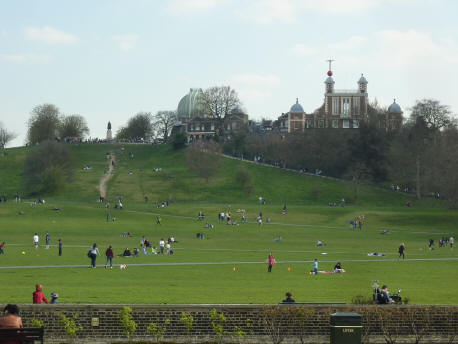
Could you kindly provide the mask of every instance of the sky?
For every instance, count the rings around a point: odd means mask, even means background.
[[[367,78],[369,98],[384,106],[390,105],[395,97],[407,117],[408,110],[418,99],[433,98],[450,107],[453,113],[458,113],[458,1],[452,0],[157,0],[84,0],[72,1],[50,0],[0,0],[0,123],[18,136],[8,146],[19,146],[25,144],[28,120],[33,107],[52,102],[64,115],[81,114],[87,121],[91,137],[105,138],[107,122],[111,121],[114,133],[139,111],[175,110],[180,99],[192,88],[228,85],[236,90],[250,119],[275,119],[290,108],[298,98],[305,111],[312,112],[322,104],[324,97],[324,82],[328,68],[327,59],[334,59],[332,66],[336,89],[355,89],[361,73]]]

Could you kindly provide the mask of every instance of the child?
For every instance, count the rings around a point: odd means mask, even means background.
[[[56,292],[52,292],[51,295],[51,302],[49,303],[54,304],[58,304],[58,294]]]

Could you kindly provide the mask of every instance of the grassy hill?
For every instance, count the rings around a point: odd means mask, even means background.
[[[363,187],[359,205],[352,204],[353,187],[351,183],[306,175],[231,159],[223,159],[223,168],[207,183],[187,169],[183,151],[174,151],[168,146],[98,144],[70,146],[75,155],[75,180],[57,195],[45,196],[46,205],[33,206],[28,202],[17,203],[10,201],[0,203],[0,242],[6,241],[5,254],[0,256],[0,272],[2,279],[11,282],[2,285],[2,302],[30,302],[34,284],[43,283],[46,295],[55,290],[60,294],[62,303],[277,303],[288,289],[297,301],[311,302],[350,301],[356,295],[370,296],[370,286],[376,278],[393,289],[402,288],[411,303],[440,304],[457,304],[458,297],[454,291],[458,276],[452,272],[456,270],[458,251],[450,246],[439,248],[437,242],[441,236],[457,236],[458,212],[447,209],[441,202],[431,199],[414,202],[411,208],[404,206],[411,196],[367,186]],[[105,248],[111,244],[118,255],[126,248],[139,247],[140,238],[146,235],[156,247],[160,238],[167,238],[172,235],[180,242],[173,244],[174,255],[141,255],[137,258],[115,258],[115,264],[127,264],[129,269],[103,269]],[[0,156],[0,194],[6,193],[11,199],[17,191],[25,193],[21,186],[21,174],[24,158],[29,148],[8,149],[8,156]],[[108,186],[108,198],[113,206],[115,197],[123,195],[124,210],[109,208],[97,202],[99,194],[98,185],[110,162],[105,153],[113,154],[116,160],[114,175]],[[249,196],[235,182],[235,172],[242,163],[254,176],[255,191]],[[310,276],[308,272],[314,257],[320,260],[320,270],[329,271],[340,260],[348,273]],[[87,250],[94,241],[99,245],[101,253],[98,269],[88,269]],[[218,221],[217,213],[229,211],[240,226],[231,226]],[[269,252],[273,252],[278,263],[271,274],[267,274],[265,261]],[[364,214],[363,231],[350,229],[349,221]],[[397,261],[397,249],[402,241],[406,244],[406,261]],[[34,232],[40,235],[40,248],[36,251],[31,243]],[[157,208],[156,204],[170,197],[174,200],[168,208]],[[56,245],[60,237],[64,242],[64,255],[58,257]],[[347,201],[346,207],[329,207],[328,202],[339,202],[343,196]],[[51,234],[51,246],[49,250],[44,249],[44,236],[47,231]],[[263,212],[264,226],[258,226],[254,217]],[[248,223],[242,223],[239,209],[246,209]],[[436,240],[435,250],[428,250],[427,243],[430,238]],[[384,252],[385,257],[367,257],[368,252]],[[202,210],[207,216],[204,221],[198,221],[196,214]],[[257,199],[260,195],[267,200],[267,205],[259,205]],[[327,244],[323,247],[315,246],[318,238]],[[285,202],[288,210],[286,216],[280,213]],[[214,224],[214,229],[203,228],[206,223]],[[206,234],[203,240],[196,237],[197,232]],[[381,235],[381,229],[389,230],[389,235]],[[156,216],[163,218],[161,224],[156,224]],[[129,231],[132,237],[120,236]],[[154,172],[154,168],[161,168],[162,172]]]
[[[339,202],[344,197],[348,205],[354,202],[354,185],[349,182],[307,175],[223,157],[222,169],[207,183],[189,170],[186,165],[184,150],[176,151],[167,145],[156,146],[128,144],[84,144],[82,145],[68,145],[74,154],[76,175],[74,181],[68,185],[66,189],[51,197],[62,199],[80,201],[89,201],[99,198],[98,183],[107,168],[106,152],[114,153],[116,160],[115,174],[108,186],[108,199],[121,195],[126,199],[134,201],[143,201],[145,194],[152,201],[163,201],[171,195],[176,201],[191,202],[213,202],[220,203],[251,202],[261,196],[270,204],[326,205],[330,202]],[[12,197],[16,191],[27,194],[21,185],[21,176],[23,163],[27,151],[35,148],[24,147],[22,148],[7,149],[9,155],[0,157],[0,184],[3,192]],[[405,205],[408,200],[414,201],[412,196],[374,187],[362,186],[359,205],[369,205],[389,207]],[[234,181],[237,167],[244,165],[253,175],[254,191],[248,194]],[[417,203],[420,206],[438,206],[439,202],[427,200]],[[161,168],[162,172],[154,172],[153,168]],[[93,168],[89,170],[82,170],[87,165]]]

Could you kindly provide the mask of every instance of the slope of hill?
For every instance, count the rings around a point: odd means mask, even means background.
[[[343,197],[349,205],[354,198],[354,185],[349,182],[317,177],[232,159],[223,158],[221,170],[207,183],[186,167],[185,151],[175,151],[168,145],[155,146],[131,144],[84,144],[69,146],[74,153],[76,174],[74,179],[66,188],[52,198],[80,201],[92,201],[98,198],[100,180],[108,169],[109,162],[106,153],[113,153],[117,160],[113,177],[108,184],[108,200],[120,195],[126,199],[143,202],[145,195],[153,202],[161,202],[170,197],[176,200],[187,202],[247,203],[255,201],[260,195],[270,204],[324,205],[333,202],[339,203]],[[17,192],[26,195],[28,191],[23,189],[21,178],[23,164],[27,151],[34,148],[22,147],[7,150],[9,155],[0,157],[0,182],[2,186],[1,192],[11,197]],[[359,205],[396,206],[405,205],[408,200],[413,200],[413,196],[369,186],[362,186]],[[254,191],[249,194],[235,181],[236,171],[243,164],[253,176]],[[421,203],[431,206],[433,202],[426,200]],[[83,169],[87,165],[91,169]],[[161,170],[154,171],[155,167]]]

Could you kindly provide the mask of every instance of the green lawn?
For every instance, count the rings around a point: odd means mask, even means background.
[[[235,170],[242,162],[225,158],[222,170],[207,184],[185,168],[183,152],[172,151],[168,146],[125,145],[123,150],[117,145],[71,145],[77,162],[75,180],[61,193],[47,197],[45,205],[31,206],[26,199],[18,205],[11,200],[0,203],[0,241],[6,241],[5,254],[0,256],[2,291],[1,303],[30,302],[35,283],[42,283],[47,296],[54,291],[59,293],[61,303],[275,303],[281,300],[286,291],[291,291],[298,302],[350,302],[355,295],[370,296],[372,280],[377,279],[394,290],[400,288],[412,304],[458,304],[456,292],[458,259],[457,249],[437,248],[439,236],[457,236],[458,213],[433,200],[416,201],[411,209],[404,206],[409,196],[371,187],[364,187],[359,205],[352,204],[352,185],[344,182],[308,176],[257,165],[245,163],[255,177],[255,192],[248,196],[234,181]],[[143,234],[157,246],[159,239],[173,235],[179,242],[173,246],[175,255],[148,255],[135,258],[115,258],[115,264],[127,264],[127,269],[104,269],[104,250],[112,244],[117,255],[126,247],[138,247]],[[109,182],[108,197],[113,206],[115,196],[123,195],[124,210],[109,210],[118,221],[106,223],[106,211],[103,205],[97,202],[99,181],[107,165],[106,152],[113,152],[116,156],[115,177]],[[8,156],[0,159],[0,177],[7,195],[21,189],[20,172],[27,148],[9,150]],[[232,226],[218,223],[217,213],[228,210],[240,224],[238,209],[245,209],[249,223]],[[311,262],[315,257],[320,260],[319,269],[329,271],[340,260],[348,273],[310,276]],[[94,241],[99,245],[102,255],[97,261],[98,269],[90,269],[87,251]],[[46,230],[51,234],[51,249],[33,249],[32,235],[37,232],[43,246]],[[360,214],[365,216],[363,231],[350,230],[349,221]],[[196,221],[199,210],[208,215],[206,221],[215,225],[213,231],[203,228],[205,222]],[[271,250],[278,263],[269,275],[265,261]],[[397,248],[402,241],[406,244],[406,261],[397,261]],[[272,222],[259,227],[254,221],[254,215],[260,212]],[[156,209],[156,202],[162,202],[171,195],[174,203],[164,209]],[[348,201],[346,207],[327,207],[329,201],[337,201],[343,197]],[[56,243],[61,237],[65,246],[63,256],[58,257]],[[436,249],[430,252],[426,246],[429,238],[436,239]],[[368,257],[367,252],[384,252],[387,257]],[[265,197],[268,204],[261,206],[257,203],[257,196]],[[314,245],[319,238],[328,245],[321,248]],[[288,209],[287,215],[280,215],[284,202]],[[205,240],[195,238],[198,232],[205,232]],[[162,225],[156,225],[156,213],[161,215]],[[122,232],[132,232],[131,238],[120,237]],[[390,235],[380,235],[381,229],[389,229]],[[82,170],[83,165],[92,165],[91,171]],[[30,268],[51,265],[63,265],[59,267]],[[152,172],[155,167],[161,167],[163,172]],[[148,195],[149,203],[144,202],[144,195]],[[281,242],[274,241],[281,235]]]

